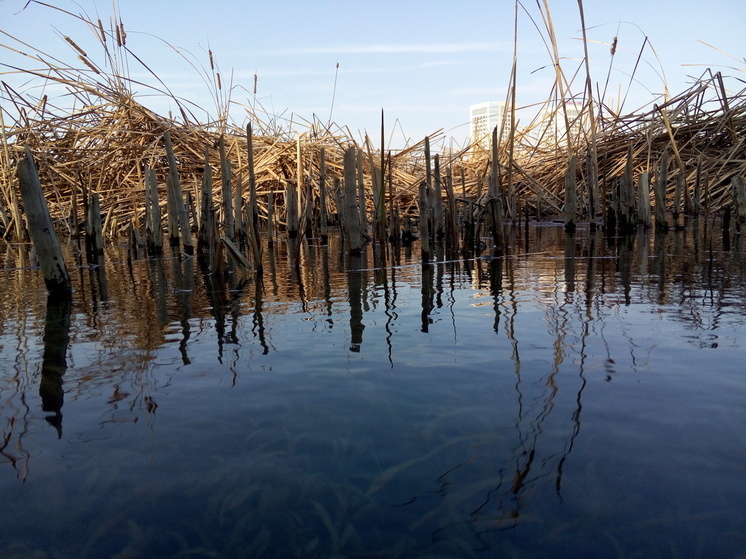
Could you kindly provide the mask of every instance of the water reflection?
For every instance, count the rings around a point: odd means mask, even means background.
[[[67,368],[67,361],[66,357],[69,341],[70,319],[72,300],[67,297],[60,297],[49,295],[47,301],[47,309],[43,340],[44,347],[39,388],[39,393],[42,403],[42,411],[50,413],[44,419],[57,430],[58,437],[62,437],[62,409],[64,401],[63,382],[63,377]]]
[[[214,274],[181,255],[130,261],[112,249],[101,266],[80,268],[72,302],[44,306],[44,288],[19,247],[6,247],[4,277],[13,287],[0,295],[2,353],[0,483],[8,489],[7,471],[43,492],[53,483],[45,472],[67,470],[69,490],[83,495],[69,511],[68,521],[90,526],[90,517],[119,519],[102,525],[88,548],[101,550],[104,541],[117,542],[104,556],[151,545],[170,557],[207,547],[215,555],[251,551],[289,555],[480,556],[528,548],[537,555],[584,540],[606,552],[610,542],[597,534],[611,533],[627,555],[641,551],[618,533],[648,533],[646,546],[655,541],[650,527],[663,525],[670,539],[678,527],[663,515],[684,508],[691,517],[713,494],[722,500],[716,521],[725,527],[741,506],[708,484],[714,471],[724,472],[735,497],[743,494],[727,455],[739,456],[740,398],[735,356],[743,347],[746,277],[738,238],[727,251],[712,227],[611,239],[589,231],[533,226],[515,254],[447,261],[441,251],[427,265],[412,257],[418,250],[377,247],[349,258],[333,236],[326,247],[307,239],[266,248],[264,276],[247,278],[235,273]],[[59,528],[55,537],[36,539],[21,527],[16,540],[43,551],[59,543],[62,556],[73,556],[76,543]],[[59,505],[41,502],[30,493],[25,503],[11,503],[0,517],[0,527],[15,527],[13,518]],[[673,502],[659,491],[683,494],[675,480],[688,475],[697,497]],[[33,433],[48,422],[57,429],[57,448]],[[680,456],[668,439],[675,430],[677,443],[697,442]],[[702,456],[690,453],[713,439],[721,446]],[[695,373],[716,360],[720,367],[705,380]],[[668,471],[659,453],[690,468]],[[205,532],[193,538],[186,526],[200,526]],[[114,468],[125,460],[136,473]],[[179,509],[174,517],[150,512]],[[727,410],[717,407],[718,398],[730,401]],[[713,384],[732,388],[710,393]]]

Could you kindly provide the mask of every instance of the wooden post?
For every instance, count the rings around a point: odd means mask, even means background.
[[[30,235],[40,264],[47,289],[54,297],[66,298],[70,297],[72,292],[69,276],[62,255],[60,244],[54,230],[47,203],[44,197],[34,159],[29,147],[24,146],[24,155],[19,162],[17,168],[17,174]]]
[[[358,185],[356,169],[358,161],[362,161],[356,155],[357,149],[354,146],[347,149],[344,154],[345,210],[345,219],[346,235],[348,242],[348,250],[350,254],[355,255],[362,253],[362,234],[360,220],[361,216],[357,202],[357,189]],[[364,199],[360,204],[364,206]]]
[[[566,232],[573,232],[576,228],[577,199],[576,188],[576,172],[577,156],[573,155],[569,160],[567,169],[565,175],[565,212],[564,227]]]
[[[167,129],[164,133],[164,139],[169,167],[169,176],[171,180],[174,198],[174,208],[178,216],[179,227],[182,239],[181,240],[185,253],[190,254],[194,252],[188,216],[184,202],[178,171],[176,160],[169,131]]]

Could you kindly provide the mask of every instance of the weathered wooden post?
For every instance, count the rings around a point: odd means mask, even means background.
[[[574,232],[576,228],[577,198],[576,173],[577,156],[573,155],[570,159],[565,174],[565,199],[564,210],[565,214],[564,223],[565,232]]]
[[[47,289],[53,297],[70,297],[72,292],[70,280],[62,254],[60,245],[54,229],[46,200],[45,200],[33,156],[28,146],[24,146],[24,155],[18,163],[17,170],[21,193],[30,235],[37,254]]]

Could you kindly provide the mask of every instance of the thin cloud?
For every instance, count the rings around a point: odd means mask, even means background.
[[[310,47],[279,49],[265,52],[266,55],[307,55],[330,54],[428,54],[491,52],[507,49],[506,44],[497,42],[486,42],[482,43],[435,43],[413,44],[389,44],[367,45],[347,45],[323,47]]]

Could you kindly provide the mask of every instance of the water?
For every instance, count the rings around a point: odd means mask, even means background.
[[[443,261],[421,266],[418,246],[382,261],[372,251],[350,264],[337,247],[302,246],[300,272],[291,267],[284,242],[267,261],[263,286],[237,272],[225,281],[203,274],[194,258],[130,260],[123,247],[108,247],[102,267],[74,267],[74,297],[70,306],[48,305],[39,272],[30,266],[27,246],[5,245],[0,298],[0,495],[0,556],[13,558],[262,557],[739,557],[746,551],[746,475],[746,372],[743,361],[746,332],[746,275],[741,237],[706,239],[703,227],[610,243],[583,230],[570,239],[557,227],[545,226],[517,236],[515,252],[507,258]]]

